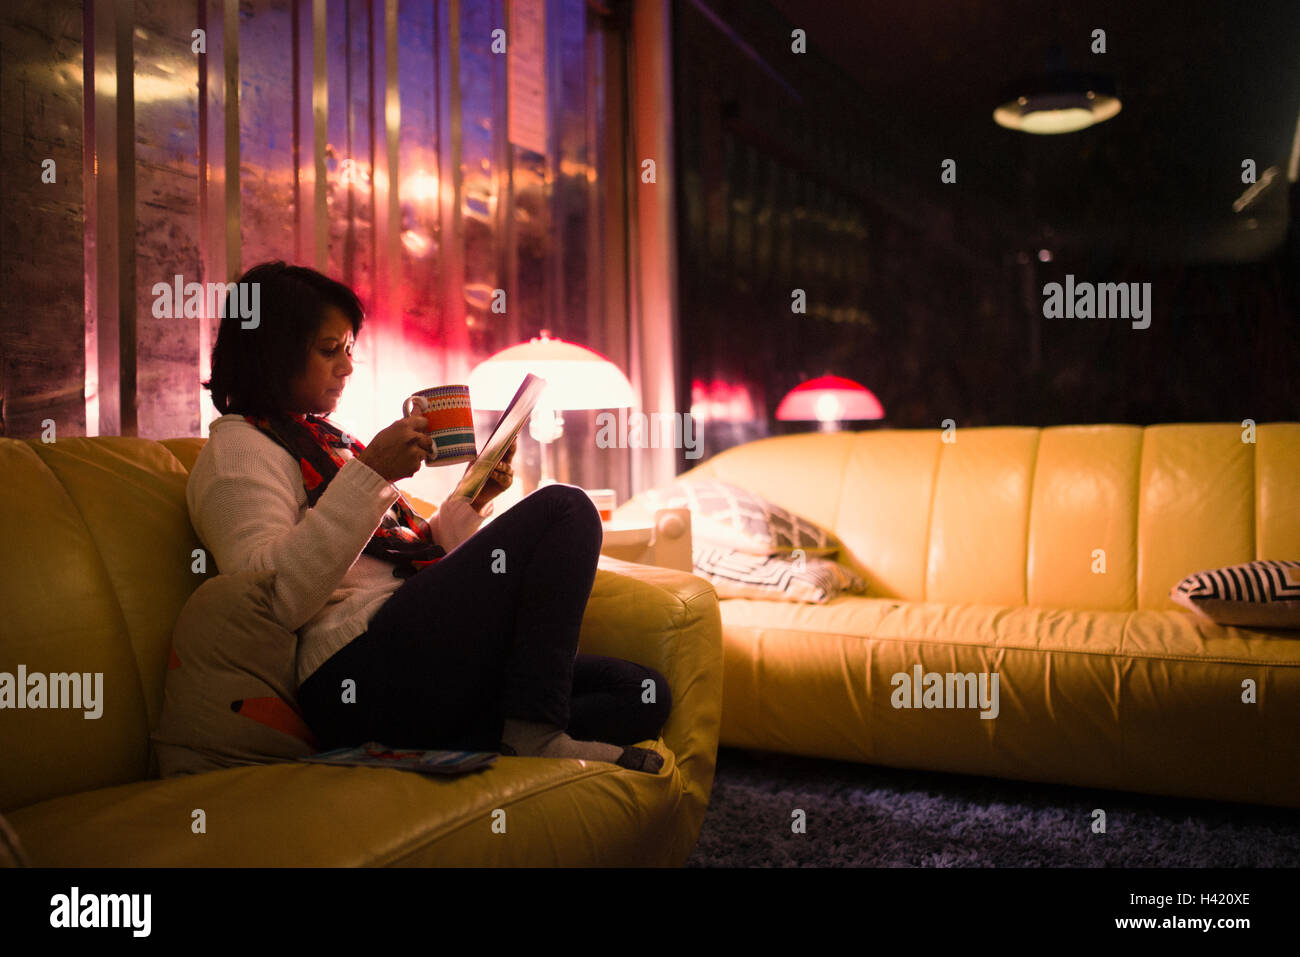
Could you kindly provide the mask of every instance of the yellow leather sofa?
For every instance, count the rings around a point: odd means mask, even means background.
[[[686,573],[602,559],[582,627],[580,650],[635,660],[660,671],[669,681],[675,704],[656,747],[666,763],[654,776],[595,761],[503,757],[485,772],[443,780],[400,771],[279,763],[159,780],[149,735],[159,719],[172,625],[201,577],[191,572],[191,550],[201,547],[188,521],[184,492],[188,471],[203,443],[198,439],[71,438],[47,444],[0,438],[3,610],[0,614],[0,672],[103,673],[103,716],[88,720],[79,709],[0,709],[0,806],[35,866],[681,865],[694,847],[714,777],[721,702],[721,632],[716,593],[704,580]],[[205,812],[206,834],[191,830],[195,809]],[[504,834],[492,828],[504,809]]]
[[[957,428],[946,437],[941,430],[887,430],[779,436],[732,447],[678,477],[719,479],[744,487],[835,531],[845,544],[844,561],[867,580],[870,591],[820,605],[744,599],[722,599],[725,668],[721,744],[885,765],[1300,807],[1300,632],[1207,625],[1169,600],[1170,588],[1191,572],[1259,559],[1300,559],[1300,422],[1259,424],[1252,444],[1240,424],[1121,425]],[[970,708],[895,708],[896,674],[915,676],[919,664],[923,674],[998,673],[1000,712],[989,720]],[[1242,702],[1247,679],[1258,689],[1256,704]]]

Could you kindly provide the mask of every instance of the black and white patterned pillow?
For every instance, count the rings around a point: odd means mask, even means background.
[[[1246,563],[1198,572],[1183,579],[1170,592],[1171,599],[1206,620],[1222,625],[1280,628],[1300,628],[1300,561],[1271,560]]]
[[[840,540],[830,531],[767,500],[736,485],[713,479],[679,481],[635,495],[618,509],[618,517],[646,519],[657,508],[687,508],[691,511],[692,541],[761,556],[788,553],[798,549],[808,555],[827,556],[836,554],[842,546]]]
[[[862,578],[838,563],[824,558],[780,555],[761,556],[739,551],[702,545],[692,545],[693,572],[712,583],[719,598],[749,598],[824,603],[832,600],[844,592],[865,593],[868,587]]]

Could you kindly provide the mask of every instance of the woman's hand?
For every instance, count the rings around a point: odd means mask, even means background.
[[[479,494],[471,505],[477,511],[481,510],[490,500],[503,492],[513,483],[513,470],[510,463],[517,446],[517,436],[501,459],[497,466],[490,474]]]
[[[427,433],[428,421],[424,415],[413,415],[398,420],[379,432],[357,457],[390,483],[414,475],[418,470],[433,446],[433,438]]]

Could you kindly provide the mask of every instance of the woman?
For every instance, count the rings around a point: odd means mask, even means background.
[[[560,484],[540,488],[480,530],[495,497],[512,483],[513,445],[474,502],[451,494],[428,522],[410,510],[392,483],[416,473],[433,444],[422,416],[399,418],[364,446],[328,421],[352,372],[351,351],[364,319],[361,304],[351,289],[310,269],[276,261],[251,268],[239,281],[259,283],[260,316],[255,328],[245,329],[236,309],[227,308],[212,355],[211,399],[220,413],[188,479],[187,499],[193,525],[221,571],[275,570],[272,610],[282,625],[299,633],[297,664],[300,709],[324,750],[377,740],[390,746],[498,750],[507,755],[584,758],[656,773],[663,761],[655,751],[623,745],[658,736],[671,706],[670,688],[659,672],[620,659],[577,654],[579,628],[594,579],[602,536],[599,513],[581,488]]]

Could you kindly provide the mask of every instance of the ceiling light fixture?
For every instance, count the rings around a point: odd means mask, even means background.
[[[1019,81],[1006,89],[1000,106],[993,113],[994,121],[1005,128],[1036,134],[1059,134],[1077,131],[1107,120],[1119,113],[1121,104],[1112,81],[1102,75],[1056,71]]]

